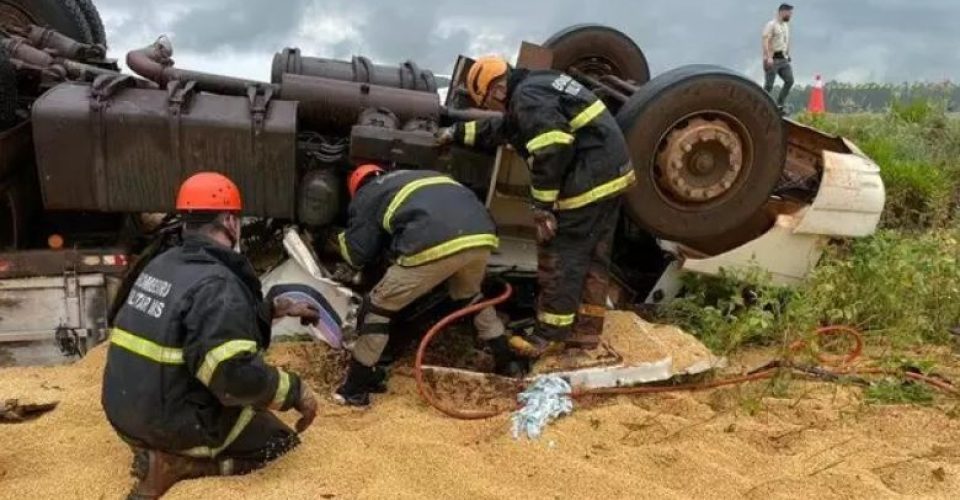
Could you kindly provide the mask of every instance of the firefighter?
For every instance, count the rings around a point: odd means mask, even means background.
[[[456,142],[463,145],[490,149],[507,142],[526,159],[530,169],[532,214],[537,229],[539,294],[536,327],[532,335],[514,337],[511,342],[517,350],[531,357],[542,355],[545,351],[561,347],[591,349],[599,344],[607,298],[611,245],[619,215],[621,193],[636,181],[625,140],[613,116],[593,93],[568,75],[555,71],[534,71],[511,68],[503,58],[490,56],[478,59],[470,68],[465,82],[469,94],[478,107],[505,113],[503,117],[461,123],[438,132],[438,143]]]
[[[317,400],[305,381],[296,375],[265,363],[263,355],[269,344],[271,319],[287,316],[300,317],[303,323],[316,322],[319,313],[303,303],[263,300],[259,280],[247,259],[239,254],[241,197],[238,189],[228,178],[216,173],[197,173],[182,184],[175,204],[183,219],[182,242],[153,257],[134,275],[123,305],[119,308],[112,327],[101,401],[107,417],[119,436],[134,449],[133,474],[138,480],[129,498],[158,498],[179,480],[206,476],[241,474],[260,468],[300,443],[296,433],[270,412],[295,409],[301,414],[295,428],[300,433],[310,426],[317,413]]]
[[[398,170],[387,173],[377,165],[362,165],[352,172],[348,180],[348,189],[351,199],[347,229],[338,235],[340,251],[345,261],[356,269],[371,263],[384,253],[394,262],[365,299],[358,320],[358,337],[345,381],[335,392],[334,399],[343,405],[366,406],[370,403],[369,393],[383,392],[386,373],[378,363],[388,342],[391,319],[398,311],[445,282],[451,299],[464,305],[479,300],[488,259],[498,244],[494,223],[485,208],[472,192],[446,175],[426,170]],[[515,375],[518,369],[504,333],[505,328],[492,307],[487,307],[473,318],[480,339],[486,342],[494,357],[497,373]]]

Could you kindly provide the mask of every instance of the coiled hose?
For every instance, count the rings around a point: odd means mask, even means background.
[[[572,398],[577,399],[592,396],[610,396],[652,394],[686,391],[697,391],[770,379],[783,369],[789,369],[807,377],[814,371],[820,374],[834,377],[869,374],[890,374],[889,370],[870,368],[858,370],[849,370],[842,367],[857,360],[863,354],[864,342],[862,333],[853,327],[837,325],[818,328],[813,332],[812,341],[799,341],[791,344],[790,351],[795,352],[809,347],[822,366],[801,370],[788,360],[771,362],[760,370],[744,375],[696,383],[662,386],[646,386],[580,389],[575,388],[571,394]],[[419,344],[415,358],[414,371],[418,392],[423,400],[445,415],[462,420],[477,420],[491,418],[506,412],[506,410],[464,410],[448,406],[439,400],[425,382],[423,372],[423,359],[430,344],[437,335],[459,319],[477,313],[483,309],[501,304],[511,297],[513,290],[509,283],[504,283],[504,289],[500,295],[460,309],[443,318],[428,331]],[[821,339],[845,336],[851,338],[855,346],[843,355],[828,355],[820,352],[818,346]],[[901,373],[904,377],[925,383],[947,393],[960,394],[956,387],[943,380],[908,371]],[[518,382],[518,394],[522,388]]]

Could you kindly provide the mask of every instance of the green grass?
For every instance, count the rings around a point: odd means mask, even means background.
[[[935,398],[935,393],[927,386],[923,384],[911,382],[906,382],[895,379],[883,379],[876,382],[866,389],[864,395],[866,401],[871,404],[902,404],[929,405],[933,403]]]
[[[818,267],[803,285],[789,290],[770,286],[767,277],[758,272],[717,277],[687,276],[684,296],[662,309],[663,320],[673,322],[702,339],[714,351],[727,354],[747,345],[787,345],[794,340],[807,338],[816,327],[827,325],[852,325],[866,332],[868,345],[883,347],[884,358],[876,360],[880,365],[898,369],[910,366],[925,372],[934,369],[930,360],[912,360],[909,350],[921,345],[950,345],[949,329],[960,324],[960,171],[960,120],[948,117],[941,108],[922,102],[898,104],[885,114],[801,116],[799,120],[851,139],[880,166],[888,196],[880,230],[871,237],[835,242],[828,247]],[[931,389],[921,384],[905,384],[897,380],[883,380],[866,389],[867,402],[928,404],[934,398]]]

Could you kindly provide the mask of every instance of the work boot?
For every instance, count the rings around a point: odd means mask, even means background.
[[[502,376],[514,378],[522,376],[527,371],[524,362],[518,358],[511,348],[510,343],[506,335],[502,335],[487,341],[487,347],[489,348],[494,359],[494,373]]]
[[[378,370],[364,365],[356,360],[352,360],[344,382],[335,392],[333,396],[334,401],[342,405],[348,406],[365,407],[370,405],[370,393],[380,389],[384,389],[385,371],[380,370],[382,375],[378,374]]]
[[[158,499],[164,494],[175,484],[181,480],[221,475],[220,464],[212,460],[204,460],[174,455],[154,450],[135,448],[131,474],[139,480],[128,496],[128,500],[139,500]]]
[[[549,340],[534,334],[513,334],[508,340],[508,344],[511,350],[518,355],[526,358],[535,359],[545,355],[558,353],[563,351],[564,347],[564,342]]]

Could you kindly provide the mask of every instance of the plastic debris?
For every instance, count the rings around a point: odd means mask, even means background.
[[[524,391],[518,395],[518,402],[523,406],[512,415],[513,428],[512,433],[514,439],[519,439],[522,433],[530,439],[538,439],[547,424],[561,416],[572,413],[573,403],[570,396],[572,389],[569,383],[559,376],[545,376],[539,378]]]

